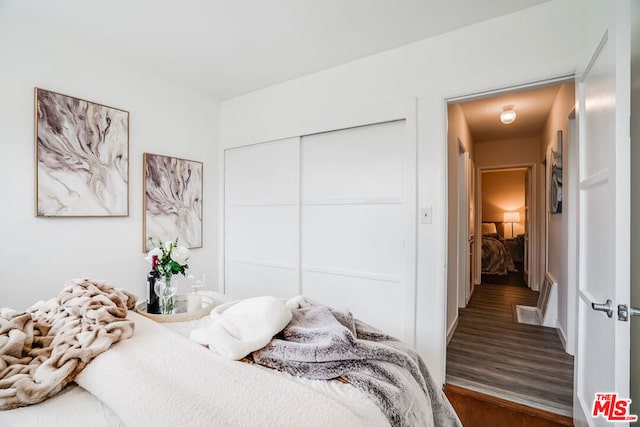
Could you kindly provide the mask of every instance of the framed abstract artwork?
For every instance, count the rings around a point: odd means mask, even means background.
[[[547,148],[546,169],[547,167],[547,178],[548,210],[550,214],[562,213],[563,205],[562,191],[563,177],[563,132],[558,129],[556,136],[556,140],[551,142]]]
[[[165,241],[179,239],[180,244],[188,248],[197,248],[202,247],[202,231],[203,163],[199,162],[156,154],[144,153],[143,158],[144,181],[143,188],[144,193],[143,202],[143,251],[147,253],[151,248],[146,238],[151,237]]]
[[[36,217],[95,217],[128,216],[129,182],[129,112],[43,89],[35,89]]]

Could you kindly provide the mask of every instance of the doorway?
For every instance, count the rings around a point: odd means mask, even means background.
[[[540,299],[539,292],[545,278],[551,276],[545,253],[548,223],[543,161],[548,147],[559,130],[563,130],[574,102],[574,83],[571,79],[526,89],[450,101],[448,105],[449,177],[449,213],[448,312],[447,383],[463,387],[555,413],[571,416],[573,400],[573,358],[566,350],[567,326],[574,323],[566,318],[570,314],[567,288],[568,252],[567,236],[555,235],[566,241],[554,255],[554,276],[565,274],[555,285],[563,291],[551,303],[557,305],[552,320],[545,319],[545,326],[523,323],[515,308],[521,306],[535,310]],[[511,259],[490,268],[486,264],[486,240],[493,240],[500,253]],[[469,272],[472,279],[471,296],[464,299],[459,278]],[[461,182],[465,178],[460,168],[470,166],[475,180],[473,187],[465,189]],[[508,124],[501,123],[499,117],[506,110],[515,110],[516,120]],[[566,224],[567,212],[554,218],[558,230]],[[469,249],[460,246],[464,243],[465,217],[468,242],[472,242]],[[466,164],[460,160],[463,152],[470,156]],[[475,193],[475,202],[470,204],[470,194]]]
[[[497,284],[528,287],[529,280],[528,259],[532,252],[529,248],[531,226],[529,222],[529,213],[532,201],[530,184],[535,165],[522,165],[497,169],[479,169],[479,197],[478,212],[481,224],[483,250],[481,264],[481,284]]]

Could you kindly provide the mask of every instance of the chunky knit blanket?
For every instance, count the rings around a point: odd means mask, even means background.
[[[253,358],[256,363],[295,375],[312,379],[332,379],[340,377],[370,397],[383,410],[391,426],[461,426],[460,422],[441,389],[435,383],[417,352],[398,340],[352,317],[351,312],[334,310],[323,306],[312,306],[292,310],[293,317],[288,326],[263,349],[253,352]]]
[[[133,335],[134,323],[126,319],[127,311],[135,306],[135,296],[123,290],[116,289],[105,282],[86,279],[68,281],[57,298],[39,302],[23,312],[7,309],[0,309],[0,409],[5,410],[40,402],[57,393],[77,375],[91,360],[117,342]]]

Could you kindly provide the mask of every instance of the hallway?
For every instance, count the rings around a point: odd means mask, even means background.
[[[555,329],[514,322],[515,304],[536,306],[538,293],[523,287],[484,284],[476,287],[473,295],[467,307],[459,310],[458,325],[447,349],[447,383],[562,415],[572,416],[573,384],[573,357],[565,353]]]

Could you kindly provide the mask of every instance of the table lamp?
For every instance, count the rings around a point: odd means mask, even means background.
[[[504,212],[503,217],[503,222],[507,223],[511,222],[511,230],[512,232],[511,236],[513,239],[514,235],[514,231],[513,224],[515,222],[520,222],[520,213],[518,212]]]

